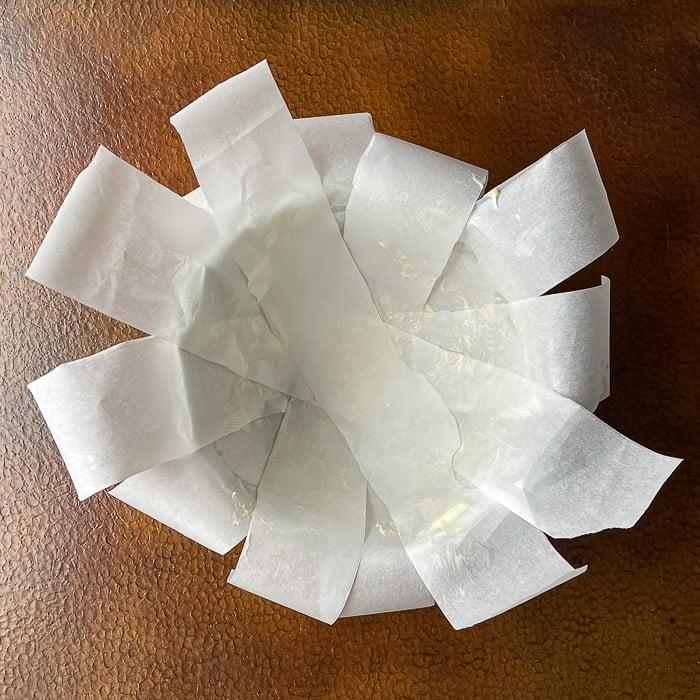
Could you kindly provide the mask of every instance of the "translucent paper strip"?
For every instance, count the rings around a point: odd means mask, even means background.
[[[395,334],[405,360],[411,368],[427,375],[455,416],[464,439],[455,460],[456,471],[523,519],[556,538],[574,537],[613,527],[632,527],[642,515],[659,489],[681,460],[657,454],[626,438],[575,403],[534,382],[494,366],[443,350],[416,337],[397,330]]]
[[[425,531],[405,545],[412,562],[418,562],[422,579],[435,598],[442,611],[455,628],[472,626],[515,607],[585,572],[587,567],[573,569],[556,551],[544,534],[477,489],[465,484],[461,498]]]
[[[432,606],[434,601],[406,554],[395,525],[386,507],[370,487],[368,487],[367,500],[366,531],[362,553],[356,577],[341,616],[347,617],[422,608]]]
[[[141,330],[170,341],[191,352],[276,389],[311,399],[288,355],[271,332],[257,304],[248,291],[245,278],[217,233],[213,218],[101,147],[89,167],[78,176],[30,267],[26,276]]]
[[[330,624],[340,615],[356,575],[364,541],[366,483],[342,436],[327,415],[320,408],[292,399],[258,488],[258,497],[247,540],[236,568],[229,576],[229,583]]]
[[[345,218],[345,211],[352,185],[353,176],[358,163],[374,132],[371,115],[364,113],[355,113],[294,119],[294,122],[321,179],[325,193],[342,233]],[[184,197],[190,202],[212,212],[202,190],[198,188]]]
[[[588,289],[457,311],[398,314],[391,319],[393,324],[441,347],[508,370],[539,383],[593,411],[598,403],[609,395],[609,328],[610,284],[608,278],[602,278],[601,285]]]
[[[477,524],[470,518],[454,521],[448,515],[464,505],[464,495],[452,472],[451,459],[460,442],[454,419],[429,383],[403,365],[374,307],[365,284],[341,238],[318,177],[265,62],[260,64],[213,89],[172,118],[183,139],[203,190],[215,213],[220,229],[234,241],[234,252],[268,318],[286,343],[317,398],[344,435],[372,487],[387,506],[418,573],[455,628],[474,624],[547,587],[572,571],[539,532],[522,537],[510,529],[497,539],[510,546],[479,560],[478,573],[468,556],[479,549],[459,526],[466,520],[468,529]]]
[[[584,131],[559,146],[532,165],[492,190],[478,201],[438,283],[429,300],[430,310],[450,310],[479,306],[503,300],[511,301],[540,295],[596,259],[616,242],[618,235],[605,190]]]
[[[208,202],[201,189],[198,187],[182,197],[188,202],[204,210],[209,214],[213,214]]]
[[[319,175],[328,200],[341,232],[344,226],[346,205],[351,191],[355,170],[374,133],[371,116],[366,113],[351,114],[304,118],[293,120]]]
[[[220,366],[190,354],[165,341],[153,338],[145,338],[120,344],[90,357],[61,365],[29,385],[69,471],[80,500],[141,471],[192,452],[248,424],[251,420],[286,410],[287,396],[239,376]]]
[[[469,215],[486,182],[487,171],[447,156],[383,134],[375,134],[358,165],[346,214],[345,241],[368,284],[376,306],[385,319],[396,312],[422,309],[465,226]]]
[[[151,468],[127,479],[110,491],[111,495],[159,521],[200,544],[220,554],[228,552],[246,536],[255,503],[257,486],[271,450],[282,418],[281,413],[255,420],[239,430],[218,440],[194,453]]]

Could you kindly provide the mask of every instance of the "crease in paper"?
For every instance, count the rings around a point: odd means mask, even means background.
[[[91,163],[77,178],[26,274],[30,278],[147,333],[168,340],[193,353],[265,385],[306,400],[314,400],[280,342],[271,331],[231,252],[229,242],[220,238],[201,191],[191,195],[186,201],[101,147]],[[344,208],[354,167],[373,131],[369,115],[360,114],[304,120],[300,129],[313,149],[339,216],[344,218]]]

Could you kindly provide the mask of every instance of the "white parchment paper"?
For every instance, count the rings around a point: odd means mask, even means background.
[[[603,277],[601,285],[588,289],[456,311],[428,312],[396,314],[392,319],[393,324],[441,347],[508,370],[539,383],[575,401],[592,411],[609,394],[609,331],[610,281]]]
[[[612,527],[632,527],[642,515],[659,489],[681,460],[656,453],[628,439],[574,402],[534,382],[500,368],[443,350],[416,337],[397,330],[396,334],[405,362],[429,378],[456,417],[463,439],[454,463],[457,473],[531,524],[556,538],[574,537]]]
[[[680,460],[656,454],[620,435],[588,412],[609,394],[609,280],[590,290],[539,296],[606,251],[618,236],[588,139],[583,131],[481,198],[486,171],[374,131],[369,114],[355,114],[292,120],[265,61],[213,89],[174,117],[202,187],[182,199],[102,148],[74,185],[26,275],[153,335],[65,365],[30,384],[81,498],[121,481],[111,494],[221,554],[249,535],[230,583],[328,623],[342,617],[438,604],[455,628],[470,627],[580,574],[556,553],[546,536],[567,537],[634,524]]]
[[[422,309],[436,281],[442,272],[475,204],[485,185],[487,174],[484,170],[414,144],[382,134],[375,134],[360,161],[354,176],[353,186],[346,212],[345,240],[372,293],[375,305],[385,319],[397,312]]]
[[[402,363],[371,301],[369,291],[343,243],[319,179],[265,62],[218,86],[172,118],[182,136],[201,185],[223,235],[232,237],[236,257],[273,327],[288,346],[318,400],[342,432],[371,485],[389,509],[409,555],[422,580],[455,627],[467,626],[509,607],[571,573],[571,568],[555,553],[543,535],[522,522],[523,533],[508,525],[499,556],[482,559],[477,577],[469,553],[477,550],[451,519],[445,527],[445,516],[458,508],[469,513],[474,509],[463,506],[465,497],[451,470],[452,457],[460,442],[454,419],[430,384]],[[527,572],[512,563],[517,550],[518,561],[527,561]],[[466,581],[471,570],[474,586],[454,585]],[[467,533],[474,530],[472,518],[467,518]]]
[[[356,577],[341,616],[346,617],[381,613],[428,607],[434,604],[433,598],[421,580],[406,553],[395,525],[386,507],[372,489],[368,486],[367,501],[366,534]]]
[[[478,201],[441,277],[429,299],[430,310],[451,310],[539,296],[594,260],[611,247],[618,239],[617,230],[599,172],[585,132],[581,132],[556,148],[535,163],[492,190]]]
[[[293,399],[285,415],[273,449],[258,488],[258,498],[245,545],[237,566],[228,579],[232,584],[330,624],[338,618],[344,606],[357,571],[364,539],[366,483],[342,436],[321,408]]]
[[[309,400],[314,400],[282,345],[272,333],[231,251],[230,240],[220,237],[202,192],[198,190],[183,199],[101,147],[87,169],[78,176],[28,271],[26,276],[141,330],[170,341],[191,352],[276,389]],[[325,181],[337,217],[343,218],[353,171],[373,132],[370,115],[357,114],[299,120],[299,128]]]
[[[285,410],[288,399],[285,395],[239,376],[220,366],[183,351],[172,344],[156,338],[144,338],[126,342],[92,356],[62,365],[31,383],[29,387],[50,429],[81,499],[148,468],[188,454],[246,425],[254,419]]]

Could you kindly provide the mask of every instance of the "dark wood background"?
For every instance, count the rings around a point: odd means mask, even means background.
[[[310,697],[445,698],[690,697],[698,679],[698,540],[698,274],[700,5],[692,0],[521,2],[176,2],[171,0],[82,2],[26,0],[0,3],[0,285],[1,454],[0,689],[10,698],[263,698]],[[196,184],[169,116],[207,89],[266,56],[295,116],[369,110],[378,129],[488,168],[495,185],[585,126],[588,131],[622,236],[614,250],[566,285],[570,288],[596,281],[602,272],[612,278],[612,394],[598,414],[623,433],[658,451],[687,457],[636,528],[555,543],[574,565],[589,563],[589,574],[476,628],[456,633],[436,609],[341,621],[331,628],[226,585],[225,578],[239,551],[220,558],[103,494],[79,504],[59,455],[25,385],[55,366],[135,336],[137,332],[26,280],[22,276],[70,185],[101,143],[181,194]]]

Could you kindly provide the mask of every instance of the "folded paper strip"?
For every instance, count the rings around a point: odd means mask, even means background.
[[[173,117],[202,187],[181,199],[102,148],[68,194],[27,275],[157,337],[132,342],[60,367],[30,385],[82,498],[120,481],[111,494],[221,554],[248,536],[230,583],[331,624],[339,617],[429,606],[434,600],[455,628],[467,628],[583,573],[562,560],[543,533],[565,537],[634,524],[679,461],[653,453],[619,435],[588,412],[609,394],[609,282],[578,292],[539,296],[607,250],[618,235],[587,138],[582,132],[480,199],[487,177],[482,169],[373,131],[371,117],[363,114],[293,120],[264,61],[212,90]]]

